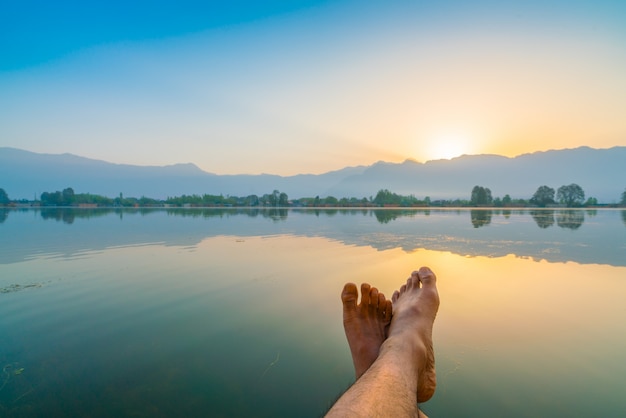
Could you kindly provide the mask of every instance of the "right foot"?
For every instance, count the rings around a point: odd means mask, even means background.
[[[343,320],[344,328],[351,352],[357,380],[372,365],[378,356],[381,345],[385,339],[392,315],[392,306],[391,301],[387,300],[384,295],[375,288],[366,283],[361,284],[361,301],[357,305],[358,293],[356,285],[348,282],[344,287],[341,296],[343,307]]]
[[[426,402],[433,396],[436,386],[436,378],[432,337],[432,331],[433,325],[439,305],[439,296],[437,291],[435,274],[428,267],[422,267],[419,271],[413,272],[406,284],[401,287],[399,291],[394,292],[392,299],[393,307],[393,317],[390,325],[388,342],[395,341],[408,349],[415,360],[418,369],[417,398],[418,403]]]

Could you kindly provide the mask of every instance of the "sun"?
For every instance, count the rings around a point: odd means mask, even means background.
[[[467,153],[468,151],[468,146],[470,142],[467,137],[460,135],[440,135],[433,138],[428,144],[426,148],[426,155],[428,160],[449,159],[455,158]]]

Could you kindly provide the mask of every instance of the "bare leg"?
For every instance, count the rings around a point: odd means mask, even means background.
[[[432,328],[439,304],[439,298],[436,287],[436,278],[430,269],[424,267],[418,272],[414,272],[411,277],[392,298],[394,305],[394,312],[389,330],[389,335],[380,348],[379,355],[370,368],[344,393],[327,414],[330,417],[367,417],[371,416],[418,417],[419,411],[417,406],[419,389],[420,393],[419,399],[429,399],[434,392],[434,360],[432,346]]]
[[[341,296],[343,307],[343,318],[344,328],[350,349],[354,365],[356,378],[360,378],[373,363],[378,356],[381,345],[386,338],[392,315],[392,303],[380,292],[366,283],[361,284],[361,302],[357,305],[358,294],[356,284],[349,283],[344,286]]]

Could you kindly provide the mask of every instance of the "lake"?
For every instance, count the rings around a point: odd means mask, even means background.
[[[297,210],[181,209],[125,210],[25,209],[0,212],[0,417],[82,416],[97,417],[169,417],[173,416],[250,417],[313,417],[321,415],[354,380],[351,358],[342,325],[340,294],[344,282],[369,282],[390,297],[414,269],[427,264],[437,273],[441,304],[434,331],[438,387],[434,398],[421,406],[431,417],[623,417],[625,412],[626,352],[626,211],[614,210]]]

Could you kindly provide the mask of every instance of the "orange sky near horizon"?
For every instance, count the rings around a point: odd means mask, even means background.
[[[164,26],[166,21],[147,20],[130,35],[115,26],[121,15],[98,15],[105,34],[88,45],[77,43],[94,35],[84,25],[72,32],[73,23],[87,12],[59,16],[61,24],[33,36],[39,44],[45,35],[50,43],[67,36],[68,50],[35,63],[19,62],[17,51],[0,59],[0,145],[47,153],[68,153],[118,163],[142,165],[164,165],[190,162],[209,172],[220,174],[280,174],[319,173],[379,161],[400,162],[410,158],[420,162],[469,154],[496,154],[512,157],[531,152],[587,146],[600,149],[626,145],[626,3],[605,0],[592,2],[534,1],[507,5],[487,0],[467,3],[448,0],[434,4],[394,1],[386,3],[345,1],[305,1],[293,10],[261,10],[256,18],[225,17],[210,27],[196,26],[150,36],[132,35]],[[206,7],[207,18],[225,12]],[[16,28],[15,41],[27,35]]]

